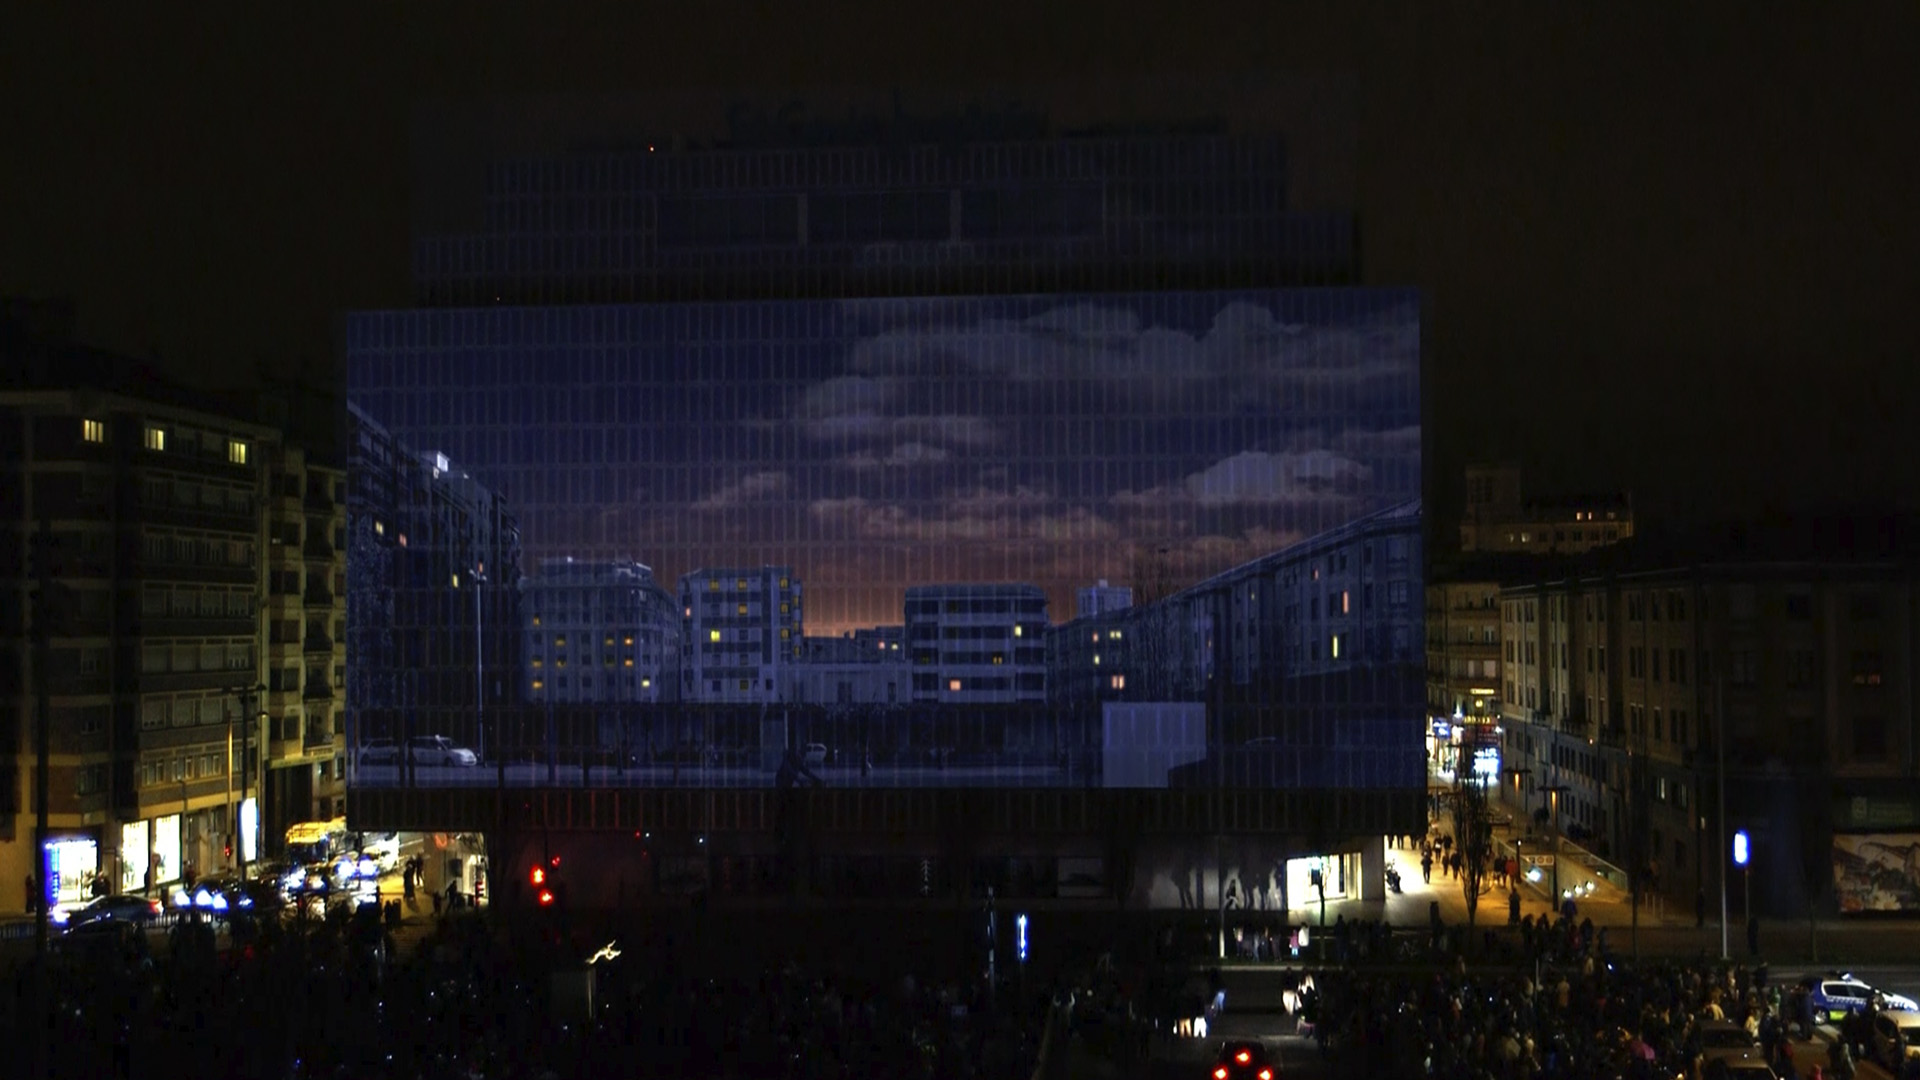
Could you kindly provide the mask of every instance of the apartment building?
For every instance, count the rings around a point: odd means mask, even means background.
[[[1504,587],[1501,592],[1505,757],[1503,799],[1537,817],[1549,807],[1541,792],[1559,787],[1560,827],[1677,904],[1717,892],[1726,864],[1722,832],[1745,829],[1755,847],[1754,905],[1761,913],[1798,914],[1809,902],[1826,911],[1920,910],[1920,885],[1903,866],[1865,867],[1879,848],[1899,849],[1906,831],[1920,831],[1912,670],[1913,570],[1903,562],[1835,561],[1830,557],[1759,562],[1730,559],[1656,569],[1619,569]],[[1723,783],[1727,813],[1718,812]]]
[[[218,403],[145,376],[133,364],[71,343],[9,341],[3,363],[22,378],[0,393],[0,688],[0,869],[16,884],[34,875],[56,905],[82,903],[94,890],[135,891],[176,881],[188,863],[210,873],[230,861],[230,849],[257,854],[261,732],[265,576],[266,506],[270,464],[280,451],[280,432],[242,418]],[[49,839],[43,852],[33,853],[35,696],[45,689],[50,718]],[[38,669],[29,642],[31,598],[42,563],[55,581],[46,600],[47,665]],[[25,905],[17,888],[0,901],[8,911]]]
[[[1048,612],[1046,594],[1037,586],[1022,584],[941,584],[909,587],[905,600],[905,623],[912,673],[912,701],[958,705],[1046,701]]]
[[[1518,553],[1541,555],[1572,555],[1632,538],[1634,534],[1634,518],[1630,496],[1618,493],[1576,495],[1530,496],[1523,494],[1522,473],[1517,465],[1470,465],[1466,471],[1467,492],[1460,532],[1460,549],[1463,554]]]
[[[786,671],[803,658],[803,588],[790,567],[766,566],[755,568],[702,568],[682,576],[677,583],[681,622],[681,688],[683,700],[710,703],[778,703],[785,691]]]
[[[678,699],[681,620],[672,596],[655,581],[651,568],[638,562],[586,562],[568,558],[541,562],[538,571],[523,582],[521,590],[525,633],[524,699],[533,703],[653,703]]]

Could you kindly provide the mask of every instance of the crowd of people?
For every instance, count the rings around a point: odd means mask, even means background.
[[[1769,980],[1767,968],[1715,962],[1627,964],[1612,953],[1601,930],[1564,918],[1529,926],[1514,950],[1469,967],[1462,955],[1445,964],[1352,971],[1320,981],[1299,1009],[1301,1028],[1353,1075],[1429,1076],[1462,1080],[1555,1080],[1559,1078],[1666,1078],[1699,1076],[1705,1024],[1722,1021],[1741,1026],[1779,1077],[1850,1080],[1865,1035],[1856,1023],[1832,1041],[1809,1043],[1815,1025],[1804,993]]]
[[[155,942],[140,932],[88,935],[85,949],[63,941],[43,967],[26,960],[12,974],[0,1024],[23,1075],[44,1030],[51,1078],[218,1077],[456,1080],[623,1075],[798,1077],[894,1076],[932,1080],[1022,1080],[1031,1075],[1048,1015],[1046,992],[876,973],[808,971],[777,961],[748,979],[706,972],[695,950],[660,941],[606,948],[591,967],[576,943],[538,934],[509,939],[477,914],[444,917],[412,948],[398,949],[386,913],[370,909],[358,916],[230,928],[184,921]],[[590,996],[555,984],[556,970],[592,987]]]

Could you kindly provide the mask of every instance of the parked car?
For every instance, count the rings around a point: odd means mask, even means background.
[[[1895,1076],[1904,1076],[1908,1063],[1920,1058],[1920,1011],[1887,1009],[1880,1012],[1873,1017],[1871,1028],[1871,1054]]]
[[[1767,1058],[1756,1038],[1748,1034],[1743,1025],[1730,1021],[1703,1021],[1699,1030],[1701,1051],[1697,1063],[1702,1074],[1714,1062],[1735,1062],[1748,1059],[1763,1061]]]
[[[399,759],[398,745],[391,739],[377,738],[364,743],[359,750],[359,759],[362,764],[396,764]]]
[[[478,757],[472,750],[457,746],[447,736],[437,735],[412,737],[408,741],[409,760],[416,765],[473,766],[478,764]]]
[[[162,904],[142,896],[121,894],[101,897],[73,911],[65,917],[65,924],[69,930],[104,921],[120,921],[143,927],[150,923],[162,913]]]

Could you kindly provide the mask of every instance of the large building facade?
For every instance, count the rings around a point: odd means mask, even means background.
[[[1420,827],[1419,296],[1407,290],[1357,288],[1351,214],[1295,205],[1287,139],[1220,121],[1159,123],[1139,130],[989,129],[960,109],[930,138],[823,129],[794,140],[494,147],[486,167],[448,178],[458,197],[424,203],[414,266],[420,309],[350,315],[344,330],[352,402],[410,444],[441,448],[483,482],[513,494],[529,554],[601,560],[633,553],[681,584],[683,704],[666,720],[672,752],[599,781],[638,789],[578,804],[579,851],[634,833],[630,814],[708,827],[659,827],[651,891],[729,893],[739,865],[779,865],[782,895],[831,893],[853,879],[923,898],[926,876],[872,867],[939,866],[937,897],[1073,880],[1103,896],[1175,904],[1195,891],[1167,884],[1205,833],[1233,820],[1235,864],[1266,881],[1275,852]],[[1100,787],[1105,734],[1144,731],[1148,721],[1049,704],[1048,613],[1069,611],[1085,582],[1119,578],[1146,552],[1168,568],[1139,646],[1119,675],[1136,702],[1177,702],[1181,772],[1159,767],[1153,787],[1198,789],[1192,798]],[[836,659],[808,667],[796,583],[805,579],[805,629],[830,636],[903,618],[897,667]],[[362,821],[452,820],[478,803],[366,783],[348,799]],[[777,621],[771,565],[794,582],[791,626]],[[1345,610],[1325,608],[1334,580],[1349,593]]]

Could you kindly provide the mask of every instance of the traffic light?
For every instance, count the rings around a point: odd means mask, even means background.
[[[529,881],[531,885],[536,887],[543,886],[546,881],[546,871],[544,867],[537,864],[530,868],[529,875]]]
[[[551,908],[555,902],[555,895],[550,889],[543,887],[536,891],[536,902],[539,907],[544,908]]]

